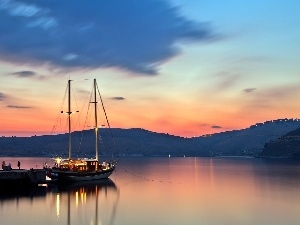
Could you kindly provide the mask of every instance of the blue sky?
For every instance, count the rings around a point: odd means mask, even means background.
[[[97,78],[112,116],[112,126],[125,128],[139,127],[154,131],[184,136],[191,136],[244,128],[254,123],[279,118],[299,118],[300,108],[298,101],[300,94],[299,60],[300,56],[299,46],[300,34],[300,1],[250,1],[240,0],[216,1],[168,0],[89,1],[71,0],[60,1],[40,0],[35,2],[27,0],[0,0],[0,105],[4,120],[0,123],[2,135],[27,135],[47,133],[59,105],[67,79],[81,80]],[[88,84],[77,82],[81,89],[87,89]]]

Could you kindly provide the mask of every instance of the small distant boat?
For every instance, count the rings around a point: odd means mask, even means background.
[[[68,159],[55,158],[55,166],[47,170],[47,176],[53,180],[60,182],[73,181],[89,181],[94,180],[105,179],[109,177],[115,170],[117,165],[117,160],[100,162],[98,158],[98,137],[97,104],[97,94],[98,87],[95,78],[94,80],[93,90],[94,94],[94,99],[89,103],[94,104],[94,112],[95,122],[94,126],[95,134],[95,158],[90,159],[84,158],[72,158],[71,155],[71,117],[70,119],[72,113],[71,108],[71,80],[68,81],[68,112],[64,112],[68,114],[69,140],[68,146],[69,154]],[[100,95],[100,99],[103,107],[102,99]]]

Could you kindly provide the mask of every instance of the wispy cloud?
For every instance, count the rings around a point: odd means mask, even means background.
[[[166,0],[142,0],[118,1],[114,0],[108,1],[91,0],[84,2],[77,0],[52,1],[42,0],[31,2],[24,0],[3,0],[0,4],[0,59],[5,60],[32,63],[37,62],[64,68],[85,68],[116,67],[142,74],[154,75],[158,73],[158,65],[179,53],[179,50],[175,48],[175,44],[181,40],[196,41],[204,41],[211,40],[216,38],[215,32],[208,23],[197,22],[180,15],[178,8],[174,7]]]
[[[294,97],[300,92],[299,88],[299,84],[293,84],[291,85],[285,85],[277,86],[270,88],[266,89],[264,92],[264,97],[267,98],[276,100],[277,99],[282,99]]]
[[[33,108],[28,106],[23,106],[11,105],[7,105],[8,108],[12,108],[21,109],[28,109]]]
[[[208,124],[202,123],[203,124],[198,124],[198,127],[209,127],[214,129],[218,129],[223,128],[221,126],[217,125]]]
[[[279,105],[283,108],[285,108],[285,106],[284,105],[297,100],[297,96],[299,96],[300,92],[299,88],[299,84],[294,84],[290,85],[284,85],[262,88],[259,89],[259,91],[256,89],[252,91],[250,87],[250,91],[246,92],[247,93],[252,92],[250,98],[248,99],[243,99],[243,103],[241,105],[240,109],[240,113],[249,113],[250,111],[258,113],[264,111],[271,111],[275,107]]]
[[[125,98],[123,97],[113,97],[110,99],[117,100],[125,100]]]
[[[248,93],[254,92],[256,89],[257,88],[247,88],[243,90],[243,92]]]
[[[6,95],[5,94],[0,92],[0,101],[2,101],[6,99]]]
[[[225,90],[229,88],[230,88],[235,85],[240,77],[240,74],[224,71],[217,73],[214,77],[218,79],[217,82],[218,82],[217,87],[217,89],[223,91],[221,90]]]
[[[26,26],[31,27],[37,27],[41,28],[46,29],[53,27],[57,24],[56,20],[52,17],[48,16],[49,12],[50,11],[45,8],[38,7],[37,5],[33,4],[29,4],[25,1],[6,0],[2,0],[0,4],[0,10],[4,12],[6,15],[17,18],[25,20]]]
[[[12,73],[10,74],[13,75],[20,77],[32,77],[36,76],[36,73],[32,71],[21,71]]]

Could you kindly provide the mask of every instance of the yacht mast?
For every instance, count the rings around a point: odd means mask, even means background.
[[[98,128],[97,111],[97,93],[96,95],[97,86],[96,79],[94,79],[94,102],[90,102],[93,103],[94,103],[94,109],[95,129],[94,127],[95,131],[95,157],[97,161],[98,159]]]
[[[72,114],[71,109],[71,80],[68,80],[68,113],[67,111],[68,117],[68,125],[69,141],[68,147],[69,149],[69,159],[71,159],[71,112]]]

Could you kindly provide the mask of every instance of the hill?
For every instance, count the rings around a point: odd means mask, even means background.
[[[268,143],[266,143],[262,152],[260,155],[261,157],[270,158],[300,158],[300,128],[297,129],[286,134],[282,136],[277,139],[273,140]]]
[[[279,119],[255,124],[246,129],[230,131],[197,137],[191,138],[186,138],[160,133],[153,132],[138,128],[126,129],[113,128],[111,131],[106,128],[100,130],[99,147],[100,154],[104,156],[108,156],[112,154],[122,156],[132,155],[133,156],[167,156],[171,153],[171,156],[208,156],[212,157],[217,156],[259,156],[264,148],[265,144],[277,139],[289,132],[293,131],[300,127],[300,121],[292,119]],[[66,157],[68,153],[68,134],[61,134],[57,135],[50,135],[26,137],[0,137],[0,156],[44,156],[49,157],[58,156],[62,156]],[[72,157],[94,157],[94,130],[87,130],[85,131],[77,131],[72,134]],[[112,132],[113,138],[111,136]]]
[[[143,155],[147,156],[160,155],[166,155],[175,150],[180,151],[184,148],[186,140],[181,137],[157,133],[137,128],[125,129],[114,128],[110,130],[105,128],[100,130],[99,135],[99,153],[102,155],[109,155],[113,154],[124,155]],[[47,156],[51,157],[56,156],[61,156],[66,157],[68,153],[68,134],[61,134],[57,135],[34,136],[30,137],[0,137],[0,156]],[[95,138],[93,130],[86,130],[84,131],[77,131],[72,133],[72,157],[93,157],[95,154]],[[111,135],[112,132],[113,138]]]
[[[210,151],[211,156],[259,156],[264,147],[265,143],[267,143],[282,136],[283,135],[300,127],[300,121],[297,119],[278,119],[255,124],[245,129],[225,132],[196,138],[196,142],[201,145],[205,148]]]

